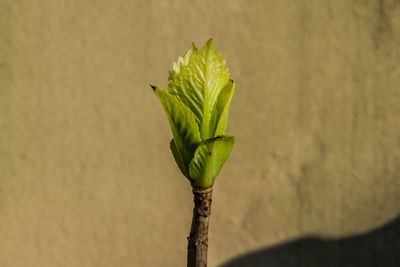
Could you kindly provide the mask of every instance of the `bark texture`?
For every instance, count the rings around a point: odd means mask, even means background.
[[[203,267],[207,266],[208,233],[209,223],[209,218],[211,213],[212,191],[206,192],[199,192],[193,189],[194,199],[194,204],[193,217],[191,227],[190,234],[188,238],[188,244],[187,267]]]

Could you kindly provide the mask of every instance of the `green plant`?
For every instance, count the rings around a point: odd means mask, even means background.
[[[152,85],[152,87],[157,97],[161,103],[167,116],[172,132],[173,138],[170,143],[170,149],[179,168],[183,174],[190,182],[193,189],[195,205],[191,230],[188,245],[188,266],[206,266],[206,262],[208,235],[208,219],[210,214],[212,189],[215,179],[231,152],[234,142],[234,137],[225,135],[230,103],[234,92],[235,82],[229,79],[229,74],[221,55],[216,52],[211,38],[199,51],[193,44],[183,56],[178,58],[178,62],[173,64],[173,69],[169,73],[168,92]]]

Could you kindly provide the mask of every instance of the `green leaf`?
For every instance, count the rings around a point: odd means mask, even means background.
[[[183,165],[183,173],[186,177],[189,172],[188,167],[193,157],[195,151],[200,142],[201,142],[199,128],[193,115],[184,104],[178,101],[176,97],[164,91],[157,87],[153,87],[155,93],[162,105],[167,115],[173,136],[174,143],[176,147],[174,157],[179,160],[184,163],[179,166],[179,161],[177,163],[181,170]]]
[[[191,179],[192,185],[196,187],[204,188],[208,188],[212,186],[216,177],[219,173],[222,167],[229,156],[231,152],[234,142],[234,136],[222,136],[214,138],[205,141],[200,145],[199,145],[195,152],[194,157],[190,164],[189,168],[189,172]]]
[[[217,102],[212,113],[210,125],[210,131],[213,136],[219,136],[224,135],[226,130],[230,104],[234,91],[235,84],[233,80],[229,80],[229,81],[226,85],[221,91],[218,97]]]
[[[189,173],[188,172],[188,168],[186,167],[183,159],[177,148],[176,143],[175,145],[174,139],[171,139],[170,144],[170,149],[179,168],[186,178],[190,179]]]
[[[184,56],[179,58],[177,63],[173,64],[173,69],[169,74],[169,93],[176,96],[182,103],[188,107],[193,114],[200,128],[201,139],[206,140],[214,136],[210,128],[211,114],[217,101],[219,94],[228,82],[229,74],[225,66],[225,62],[222,58],[220,54],[216,52],[212,40],[209,40],[200,51],[193,45],[189,49]]]

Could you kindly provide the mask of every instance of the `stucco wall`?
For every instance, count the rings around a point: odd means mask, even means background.
[[[194,41],[199,47],[211,37],[226,61],[236,85],[236,93],[232,102],[228,133],[237,137],[233,153],[216,181],[210,230],[209,265],[216,266],[240,254],[309,234],[325,237],[340,237],[368,231],[396,217],[400,210],[400,2],[394,0],[280,1],[134,1],[0,0],[0,267],[94,266],[184,266],[186,258],[186,238],[190,226],[192,203],[190,186],[180,173],[169,150],[170,130],[165,116],[148,84],[153,83],[165,88],[171,63]]]

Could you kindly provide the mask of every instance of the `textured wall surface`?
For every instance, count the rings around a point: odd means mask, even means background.
[[[186,241],[192,214],[192,199],[190,186],[180,173],[169,150],[170,129],[161,107],[148,84],[153,83],[166,88],[168,71],[178,56],[182,55],[193,41],[200,47],[211,37],[224,58],[237,87],[232,103],[228,133],[236,137],[236,143],[230,158],[216,181],[210,230],[209,266],[217,266],[237,255],[310,234],[323,237],[342,237],[371,230],[398,216],[400,209],[400,0],[349,0],[201,1],[165,0],[140,1],[0,0],[0,267],[97,266],[184,266],[186,259]]]

